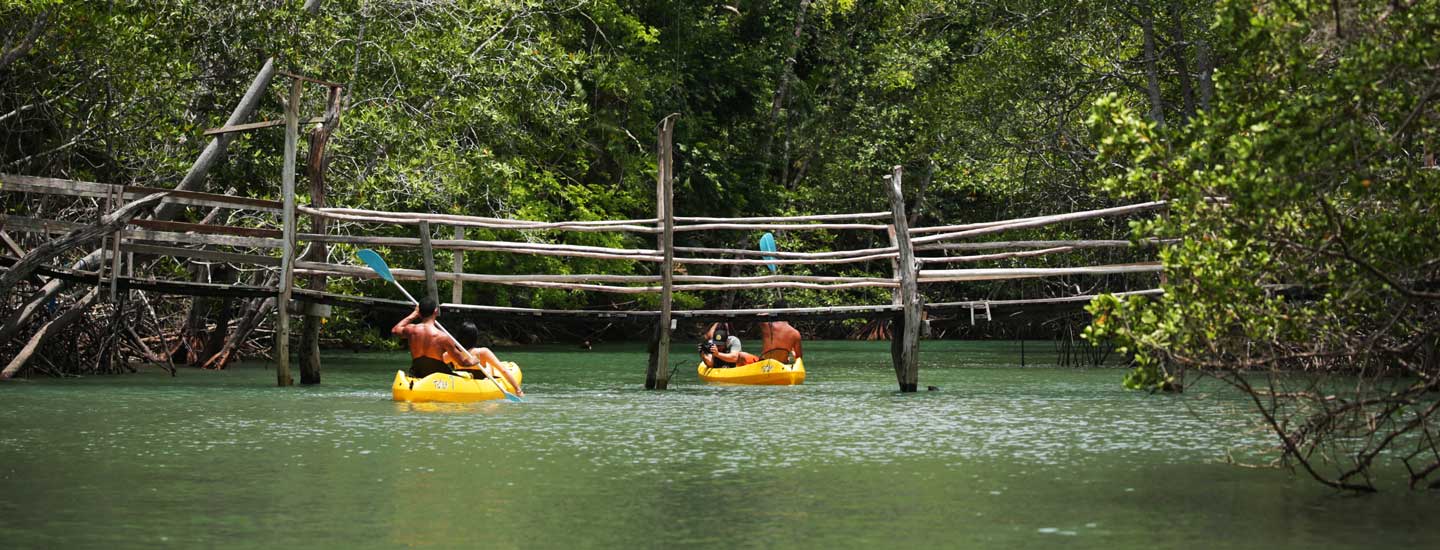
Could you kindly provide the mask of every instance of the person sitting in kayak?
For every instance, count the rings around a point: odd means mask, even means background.
[[[730,332],[728,324],[717,323],[712,325],[706,335],[706,340],[701,343],[699,349],[702,360],[706,366],[713,368],[729,368],[758,362],[759,358],[752,354],[743,352],[741,341]]]
[[[792,363],[795,359],[803,357],[803,353],[801,345],[801,336],[798,330],[785,321],[761,322],[759,326],[762,340],[762,357],[775,359],[784,363]],[[789,306],[783,299],[774,304],[774,308],[783,309]]]
[[[797,329],[784,321],[760,323],[760,329],[762,340],[762,357],[773,358],[784,363],[792,363],[795,359],[803,357],[803,353],[801,345],[801,336]]]
[[[469,351],[470,359],[465,358],[464,354],[457,356],[445,351],[443,358],[447,364],[457,365],[456,370],[477,370],[483,366],[493,377],[503,377],[515,391],[516,396],[524,397],[524,393],[519,384],[508,369],[503,367],[499,359],[489,348],[479,346],[480,331],[473,321],[466,321],[460,326],[456,338],[462,346]],[[487,379],[483,373],[473,373],[474,378],[478,380]]]
[[[436,325],[439,312],[435,301],[427,297],[421,299],[415,310],[395,325],[392,329],[392,334],[407,339],[412,358],[409,376],[419,378],[438,372],[453,375],[453,371],[444,359],[446,353],[451,352],[458,356],[464,356],[461,349]],[[468,364],[474,364],[473,360]]]

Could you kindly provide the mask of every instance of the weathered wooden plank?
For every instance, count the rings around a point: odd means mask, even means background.
[[[1027,241],[1003,241],[952,243],[935,243],[915,246],[913,250],[918,251],[952,250],[965,251],[990,250],[1012,248],[1049,248],[1062,247],[1085,248],[1125,248],[1133,246],[1151,246],[1162,243],[1158,241],[1144,241],[1137,243],[1127,240],[1031,240]]]
[[[1112,208],[1022,219],[1003,222],[987,222],[981,227],[965,230],[942,233],[913,238],[912,244],[923,244],[953,239],[988,235],[1017,229],[1038,227],[1066,222],[1121,215],[1164,208],[1168,205],[1166,201],[1154,201],[1150,202]]]
[[[470,227],[523,231],[538,230],[558,230],[582,232],[620,232],[655,233],[659,230],[654,228],[610,221],[580,222],[534,222],[454,215],[382,212],[378,211],[363,211],[359,213],[346,212],[357,209],[301,207],[304,213],[345,221],[414,225],[423,220],[432,223]]]
[[[815,259],[845,258],[897,254],[898,249],[894,247],[847,250],[827,252],[795,252],[775,251],[771,252],[749,249],[734,249],[675,246],[676,252],[683,252],[720,255],[759,257],[767,257],[810,260]]]
[[[280,258],[271,256],[226,252],[222,251],[129,243],[122,243],[121,250],[129,252],[161,256],[196,258],[205,260],[276,267],[280,266],[281,262]]]
[[[1032,305],[1045,305],[1079,303],[1087,303],[1101,294],[1087,294],[1074,296],[1036,299],[982,300],[928,303],[924,305],[926,310],[938,312],[961,309],[968,309],[988,305],[993,308]],[[1104,293],[1123,297],[1130,296],[1151,296],[1164,294],[1164,290],[1159,288],[1136,291],[1129,291],[1110,293]]]
[[[115,187],[123,187],[125,200],[133,200],[158,192],[168,193],[162,204],[234,208],[280,213],[280,203],[267,200],[208,193],[136,186],[119,186],[111,184],[7,174],[0,174],[0,191],[52,194],[76,197],[107,198]]]
[[[447,272],[436,272],[435,277],[440,280],[488,283],[527,282],[595,282],[618,283],[653,283],[661,281],[658,276],[624,275],[588,275],[584,274],[558,275],[537,274],[533,275],[505,275]],[[373,278],[377,277],[372,270],[359,266],[303,261],[298,261],[295,268],[316,272],[355,277]],[[392,268],[391,272],[399,280],[424,280],[425,272],[421,270],[398,268]]]
[[[989,261],[1022,257],[1032,257],[1073,251],[1077,248],[1065,246],[1050,248],[979,255],[957,256],[919,257],[918,260],[924,264],[956,263]]]
[[[281,126],[285,125],[287,121],[283,119],[265,121],[205,129],[202,135],[207,136],[240,132],[273,127]],[[325,122],[324,117],[314,117],[305,121],[304,124],[319,124]]]
[[[434,249],[508,252],[537,255],[565,256],[659,262],[663,258],[652,250],[629,249],[574,245],[560,245],[540,243],[520,243],[504,241],[483,241],[435,239],[431,241]],[[421,245],[419,238],[304,234],[299,237],[304,241],[395,247],[417,247]]]
[[[928,233],[946,233],[1041,222],[1045,224],[1126,214],[1163,208],[1167,207],[1167,201],[1155,201],[1139,204],[1061,214],[1029,217],[957,225],[924,227],[911,229],[911,234],[916,235]]]
[[[169,244],[179,243],[183,244],[202,245],[230,246],[244,248],[260,248],[277,249],[282,247],[283,239],[231,236],[144,230],[126,230],[123,235],[128,239]]]
[[[131,221],[130,225],[147,229],[183,233],[193,232],[197,233],[272,238],[283,238],[283,231],[270,229],[180,222],[136,219]]]
[[[885,230],[888,225],[881,224],[837,223],[786,224],[781,223],[706,223],[700,224],[677,226],[673,229],[677,232],[708,231],[729,229],[736,230],[756,231],[763,230],[868,230]]]
[[[680,223],[781,223],[790,222],[879,219],[886,219],[892,216],[890,212],[869,212],[867,213],[797,216],[753,217],[676,217],[675,222]]]
[[[1145,272],[1160,272],[1164,269],[1160,262],[1144,262],[1137,263],[1079,267],[1055,268],[1004,268],[982,269],[921,270],[919,282],[924,283],[1001,280],[1076,275],[1100,275]]]

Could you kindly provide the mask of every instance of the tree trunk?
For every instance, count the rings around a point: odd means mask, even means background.
[[[1144,41],[1143,47],[1145,72],[1147,79],[1147,89],[1151,106],[1149,116],[1160,128],[1165,126],[1163,98],[1160,89],[1158,69],[1158,57],[1156,53],[1155,36],[1153,14],[1151,7],[1147,5],[1144,9],[1141,19]]]
[[[1214,66],[1208,41],[1202,39],[1197,41],[1196,55],[1197,59],[1197,67],[1199,82],[1199,105],[1200,109],[1209,111],[1214,91],[1213,78]]]
[[[1195,113],[1195,97],[1191,82],[1191,75],[1187,65],[1183,7],[1178,0],[1171,0],[1169,6],[1172,28],[1172,43],[1169,49],[1172,59],[1176,66],[1183,102],[1183,110],[1181,116],[1181,123],[1182,127]]]
[[[926,191],[933,178],[936,168],[934,161],[932,160],[927,163],[927,169],[925,175],[920,181],[916,189],[914,205],[908,216],[908,224],[913,227],[917,226],[925,204]]]
[[[36,17],[26,35],[13,47],[8,50],[0,51],[0,70],[4,70],[8,66],[26,54],[33,46],[46,27],[52,10],[47,10]]]
[[[805,18],[812,0],[801,0],[797,12],[794,28],[787,41],[780,77],[772,101],[772,108],[770,112],[770,130],[767,134],[763,149],[765,157],[768,161],[773,144],[775,129],[779,122],[779,117],[784,106],[790,81],[792,78],[796,61],[795,57],[800,45],[800,37],[803,32]]]
[[[205,338],[205,343],[195,362],[196,366],[207,364],[218,353],[223,349],[229,332],[229,325],[234,316],[234,299],[230,297],[218,298],[219,302],[218,310],[215,315],[215,327],[209,331]],[[214,278],[223,283],[235,284],[238,280],[238,272],[225,266],[215,268]]]
[[[275,298],[255,298],[248,301],[234,332],[226,339],[224,345],[200,367],[207,369],[224,369],[231,360],[234,353],[254,329],[259,326],[263,319],[274,306]],[[273,275],[262,285],[268,287],[273,286],[279,280]]]

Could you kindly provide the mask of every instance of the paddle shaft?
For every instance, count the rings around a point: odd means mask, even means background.
[[[468,358],[474,360],[474,357],[458,341],[448,330],[443,327],[437,319],[434,324],[442,333],[446,335],[455,346]],[[510,399],[519,401],[519,397],[512,394],[506,390],[503,383],[495,378],[492,374],[481,365],[480,371],[503,393]],[[391,282],[395,284],[407,298],[412,303],[418,306],[418,302],[413,297],[398,281],[391,279]],[[499,368],[503,368],[502,364]]]

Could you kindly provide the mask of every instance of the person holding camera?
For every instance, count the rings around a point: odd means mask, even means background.
[[[706,335],[706,339],[699,344],[698,349],[702,360],[707,367],[714,368],[730,368],[740,365],[745,365],[758,362],[759,358],[752,354],[743,352],[741,341],[731,333],[729,324],[715,323],[710,328]]]

